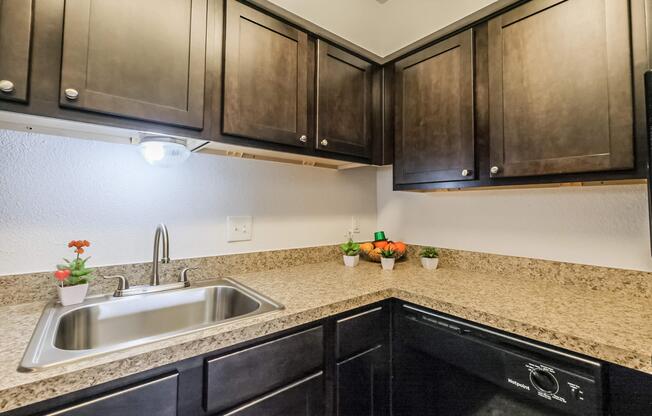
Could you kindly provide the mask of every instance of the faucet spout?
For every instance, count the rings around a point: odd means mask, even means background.
[[[162,241],[162,257],[160,261],[165,264],[170,262],[169,249],[169,236],[167,228],[164,224],[159,224],[156,230],[154,240],[154,246],[152,270],[150,285],[156,286],[160,285],[159,265],[159,253],[161,250],[161,239]]]

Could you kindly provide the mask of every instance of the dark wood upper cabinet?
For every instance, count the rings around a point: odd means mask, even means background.
[[[0,0],[0,99],[24,102],[28,101],[30,51],[33,15],[33,0]]]
[[[394,174],[396,183],[417,183],[474,179],[475,173],[474,147],[473,64],[473,30],[468,30],[397,62],[395,66],[395,157]]]
[[[59,102],[61,106],[201,129],[203,124],[206,41],[207,0],[66,0],[61,81]]]
[[[308,92],[308,36],[305,32],[233,0],[227,0],[226,11],[224,80],[223,133],[276,143],[303,147],[308,144],[308,110],[307,106]]]
[[[489,24],[489,87],[491,176],[496,177],[527,176],[627,169],[634,168],[632,88],[629,9],[627,1],[597,0],[534,0],[491,20]]]
[[[372,131],[372,64],[325,42],[317,40],[317,115],[316,122],[317,126],[316,147],[320,150],[356,156],[368,157],[371,155]]]

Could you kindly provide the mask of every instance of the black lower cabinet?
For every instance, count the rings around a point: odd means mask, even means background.
[[[319,371],[323,368],[323,327],[319,326],[235,352],[206,360],[205,371],[205,409],[209,414],[220,413],[248,402],[275,390],[284,388],[309,375]]]
[[[174,373],[163,377],[122,389],[68,406],[61,409],[45,413],[49,416],[94,416],[109,415],[132,416],[152,415],[163,416],[177,416],[177,408],[178,374]]]
[[[388,404],[389,384],[388,364],[385,353],[386,347],[380,345],[337,364],[337,386],[336,407],[338,416],[379,415],[385,415],[389,414]]]
[[[607,365],[608,374],[609,396],[609,416],[645,416],[652,415],[652,377],[651,375],[613,364]]]
[[[324,382],[323,371],[317,373],[244,404],[226,412],[220,414],[224,416],[313,416],[320,416],[324,414]]]
[[[390,374],[390,303],[381,305],[348,315],[337,320],[335,324],[335,333],[336,343],[335,354],[336,358],[335,381],[335,408],[334,413],[338,416],[381,416],[390,414],[389,398]]]
[[[652,416],[652,375],[585,357],[578,361],[577,355],[397,300],[388,300],[277,334],[185,360],[5,413],[9,416],[228,416],[422,416]],[[559,392],[548,394],[537,389],[551,383],[544,373],[555,369]],[[581,392],[570,391],[579,385]]]

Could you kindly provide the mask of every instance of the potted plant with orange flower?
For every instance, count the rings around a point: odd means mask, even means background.
[[[83,302],[88,290],[88,284],[92,278],[93,269],[87,268],[86,263],[90,257],[83,259],[81,257],[86,248],[90,246],[90,242],[86,240],[74,240],[68,243],[69,248],[75,248],[74,252],[77,257],[71,261],[67,259],[62,259],[67,263],[57,265],[57,271],[53,274],[58,282],[57,289],[61,304],[66,306]]]

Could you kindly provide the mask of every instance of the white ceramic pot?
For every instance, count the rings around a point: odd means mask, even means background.
[[[360,256],[358,255],[353,256],[343,255],[343,257],[344,265],[348,267],[354,267],[358,265]]]
[[[439,259],[437,258],[431,258],[421,257],[421,261],[422,267],[429,270],[433,270],[437,268],[438,266]]]
[[[395,262],[395,258],[386,258],[382,257],[381,259],[381,263],[383,270],[393,270]]]
[[[57,289],[59,296],[60,301],[63,306],[66,306],[76,304],[83,302],[86,296],[88,289],[88,283],[79,285],[71,286],[64,286],[66,287],[57,286]]]

